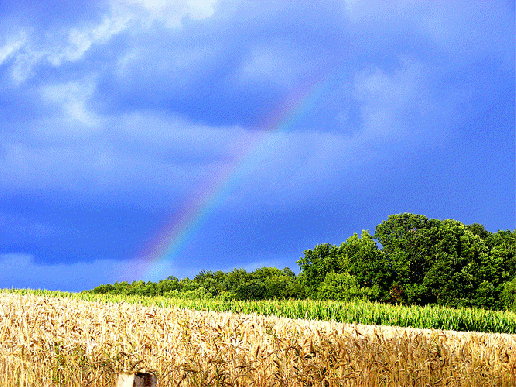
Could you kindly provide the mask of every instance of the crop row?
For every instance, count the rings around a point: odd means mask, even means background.
[[[126,303],[86,302],[78,298],[0,293],[0,387],[74,387],[78,386],[112,387],[119,372],[153,372],[161,386],[244,386],[248,387],[361,386],[507,387],[516,385],[516,335],[457,332],[393,327],[344,324],[331,321],[297,320],[267,316],[146,306]]]
[[[30,293],[38,295],[52,295],[76,298],[87,301],[99,301],[109,303],[136,303],[145,306],[174,307],[208,311],[228,311],[246,314],[256,313],[262,315],[302,319],[356,323],[367,325],[379,325],[461,331],[516,334],[516,313],[469,308],[461,308],[457,309],[438,306],[427,306],[423,307],[383,304],[364,301],[341,302],[337,301],[293,300],[247,301],[227,300],[201,299],[192,300],[162,297],[150,297],[119,295],[109,295],[21,290],[16,290],[17,293]]]

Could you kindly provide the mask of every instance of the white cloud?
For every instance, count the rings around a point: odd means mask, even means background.
[[[195,20],[201,20],[213,16],[218,0],[113,0],[112,7],[118,12],[131,12],[130,5],[135,5],[139,6],[147,11],[147,22],[149,26],[155,20],[163,22],[170,28],[177,28],[181,26],[183,18],[187,16]],[[140,10],[139,17],[143,16]],[[145,21],[144,17],[141,21]]]
[[[103,194],[105,200],[120,200],[120,195],[124,196],[126,203],[163,206],[170,197],[190,195],[190,191],[211,180],[238,160],[247,143],[252,140],[252,134],[239,127],[218,128],[195,124],[175,116],[145,111],[109,116],[94,116],[97,126],[90,127],[89,112],[80,96],[84,87],[75,83],[47,86],[42,92],[44,100],[59,109],[59,116],[33,122],[26,128],[27,136],[18,140],[5,137],[1,143],[0,164],[0,186],[4,192],[57,190],[89,196]]]
[[[123,33],[134,34],[148,29],[157,22],[171,28],[181,28],[183,18],[188,17],[197,20],[201,20],[211,17],[215,11],[216,0],[197,0],[171,1],[149,0],[113,0],[110,9],[103,17],[100,22],[78,27],[72,27],[67,30],[48,31],[42,36],[30,36],[20,31],[17,38],[7,39],[7,43],[0,47],[0,65],[10,58],[14,59],[11,69],[11,77],[17,86],[34,76],[34,68],[38,65],[49,64],[54,67],[59,67],[66,63],[81,61],[93,47],[106,44],[115,37]],[[131,57],[122,53],[120,58],[121,64],[128,61]]]
[[[252,136],[249,132],[240,127],[214,127],[207,125],[193,123],[183,117],[152,111],[134,111],[130,113],[121,114],[117,117],[113,117],[108,127],[115,128],[119,132],[120,140],[130,143],[138,144],[140,152],[146,149],[153,150],[160,154],[165,151],[170,156],[174,156],[179,163],[183,159],[200,162],[204,160],[231,158],[233,153],[237,152],[238,142]]]
[[[288,208],[301,207],[312,201],[321,199],[344,186],[360,184],[355,173],[367,166],[373,165],[400,153],[413,154],[426,147],[434,148],[446,141],[448,130],[443,123],[452,123],[450,117],[457,112],[457,100],[463,102],[464,94],[449,90],[440,90],[439,96],[443,100],[436,101],[430,90],[428,78],[435,76],[436,70],[416,60],[404,58],[396,69],[386,70],[374,66],[358,71],[354,81],[351,98],[357,102],[360,119],[355,123],[346,122],[342,125],[356,125],[351,134],[345,127],[343,131],[322,132],[316,127],[305,130],[294,129],[286,132],[265,132],[262,140],[256,143],[238,169],[239,184],[235,181],[229,200],[230,204],[240,207],[248,200],[257,205],[277,206]]]
[[[69,30],[48,32],[43,36],[29,35],[19,32],[25,38],[18,40],[16,46],[4,48],[6,53],[13,57],[14,61],[11,70],[11,77],[15,84],[19,85],[34,76],[34,68],[41,64],[49,64],[55,68],[69,62],[76,62],[82,59],[91,48],[97,45],[105,44],[115,36],[126,30],[129,26],[130,18],[122,15],[106,15],[101,22],[97,24],[93,23],[81,28],[73,27]]]
[[[473,1],[463,0],[434,2],[413,0],[386,1],[382,0],[346,0],[346,15],[355,26],[357,39],[362,39],[361,44],[368,45],[371,41],[386,45],[385,50],[391,51],[389,42],[399,40],[403,36],[412,36],[420,42],[419,51],[432,50],[434,54],[432,61],[437,62],[441,61],[448,66],[459,66],[487,58],[500,60],[505,71],[514,68],[514,44],[510,44],[510,36],[514,36],[514,7],[511,2],[489,1]],[[374,50],[383,49],[377,46]]]
[[[128,192],[135,186],[154,198],[168,190],[179,191],[199,184],[233,165],[248,162],[239,169],[246,174],[246,185],[234,191],[232,197],[256,197],[265,202],[305,201],[316,195],[325,195],[325,190],[353,163],[371,161],[370,148],[380,148],[384,145],[403,147],[423,140],[443,129],[433,126],[432,116],[439,115],[446,99],[446,90],[440,90],[440,101],[430,94],[428,76],[436,77],[437,67],[430,68],[425,64],[424,55],[405,60],[395,70],[386,70],[396,58],[390,58],[386,67],[375,65],[362,69],[371,56],[363,54],[371,47],[356,45],[358,62],[349,65],[361,67],[354,80],[354,94],[343,100],[355,99],[359,104],[360,125],[352,133],[319,133],[316,127],[289,133],[270,133],[266,144],[254,150],[254,133],[238,127],[213,127],[195,124],[185,119],[142,110],[103,116],[92,108],[90,103],[96,96],[96,79],[102,79],[102,75],[91,75],[71,81],[44,85],[39,89],[41,98],[51,110],[50,116],[26,128],[27,134],[38,136],[39,146],[29,142],[4,142],[4,151],[0,158],[0,181],[1,186],[51,188],[92,191]],[[122,33],[127,33],[129,46],[105,61],[106,67],[115,65],[122,79],[113,92],[123,94],[125,83],[135,82],[136,86],[127,88],[136,102],[141,89],[152,90],[157,84],[156,99],[166,101],[177,90],[195,94],[195,88],[186,88],[199,73],[214,77],[209,80],[220,84],[218,67],[209,62],[224,45],[215,38],[196,36],[169,49],[168,41],[152,47],[154,30],[146,30],[156,25],[177,28],[188,17],[200,19],[212,17],[217,9],[216,1],[117,0],[112,2],[110,11],[98,22],[48,34],[40,46],[27,38],[14,39],[0,49],[0,58],[13,59],[13,76],[20,81],[30,76],[36,64],[45,62],[55,66],[83,60],[94,46],[105,44]],[[256,31],[250,35],[251,47],[236,77],[244,85],[254,82],[267,82],[289,87],[313,64],[307,57],[315,49],[293,44],[285,34],[284,40],[268,39]],[[374,2],[346,1],[356,18],[370,19],[367,11],[376,7]],[[410,19],[409,11],[417,6],[413,1],[380,7],[372,18],[383,18],[383,10],[394,7]],[[368,39],[374,33],[363,25],[356,29]],[[249,161],[240,159],[245,152],[251,153]],[[434,40],[446,40],[451,31]],[[211,95],[217,97],[217,83]],[[238,102],[227,109],[239,109]],[[234,94],[247,92],[239,87]],[[325,101],[331,107],[339,102]],[[271,31],[274,37],[282,34],[277,31]],[[242,57],[237,54],[235,66]],[[143,93],[142,98],[149,99],[149,94]],[[161,56],[160,49],[169,50]],[[398,24],[389,25],[395,31]],[[87,68],[78,71],[98,71]],[[150,105],[156,103],[151,95]],[[463,44],[469,47],[472,39]],[[344,125],[348,124],[343,111]]]
[[[214,178],[233,170],[235,184],[228,193],[227,203],[236,207],[251,200],[255,203],[288,207],[302,206],[312,199],[326,196],[348,169],[377,160],[372,148],[396,145],[398,149],[422,143],[422,130],[428,131],[428,124],[418,127],[410,126],[417,117],[428,118],[436,111],[426,89],[425,79],[427,70],[419,61],[405,59],[397,70],[388,71],[373,67],[360,71],[355,78],[355,97],[361,104],[362,125],[353,134],[337,132],[322,133],[313,127],[302,131],[297,128],[289,132],[253,132],[240,127],[215,127],[193,123],[185,118],[160,112],[142,110],[103,116],[88,108],[96,86],[93,79],[42,86],[41,96],[48,106],[55,107],[58,114],[53,114],[52,118],[34,123],[28,128],[37,139],[38,145],[34,146],[29,142],[4,142],[4,151],[0,161],[0,179],[3,189],[41,189],[50,188],[89,195],[101,193],[114,196],[144,195],[143,205],[162,205],[162,197],[185,197],[198,187],[208,187]]]
[[[514,44],[510,44],[510,36],[514,37],[514,4],[511,10],[510,2],[478,2],[462,1],[460,2],[441,2],[439,7],[427,6],[424,11],[425,17],[419,19],[417,25],[422,35],[434,41],[446,56],[446,60],[458,63],[466,61],[470,62],[485,58],[498,58],[505,71],[509,71],[514,68]],[[456,11],[460,6],[460,12]]]
[[[34,51],[30,49],[25,48],[25,50],[21,50],[15,57],[13,65],[11,69],[11,76],[12,80],[16,85],[20,85],[28,79],[34,76],[34,67],[41,59],[45,57],[45,53],[40,51]]]
[[[298,52],[286,42],[278,42],[274,43],[268,42],[268,44],[259,45],[252,47],[246,59],[238,71],[236,75],[240,82],[245,86],[250,83],[261,83],[270,82],[277,85],[283,86],[292,87],[301,75],[305,74],[309,69],[309,63],[303,59],[302,55]]]
[[[184,91],[191,91],[192,84],[205,74],[211,68],[215,66],[217,60],[222,54],[219,47],[214,47],[203,42],[191,45],[191,41],[185,45],[164,43],[169,35],[160,35],[160,39],[156,44],[152,43],[137,44],[117,59],[115,72],[120,89],[131,94],[135,92],[150,92],[158,94],[165,93],[169,95]]]
[[[103,20],[97,25],[93,25],[83,29],[73,28],[69,31],[67,40],[62,46],[54,47],[48,56],[48,61],[54,66],[59,66],[64,62],[74,62],[80,60],[89,49],[95,45],[107,43],[112,37],[117,35],[128,28],[130,20],[129,16],[115,16],[105,16]]]
[[[7,43],[0,47],[0,66],[8,59],[12,56],[16,54],[26,43],[27,38],[25,32],[21,31],[18,37],[12,38],[7,39]]]
[[[352,13],[356,5],[356,3],[360,0],[344,0],[346,10],[350,13]]]
[[[410,140],[415,140],[420,133],[418,127],[412,126],[414,117],[424,118],[433,107],[426,92],[425,75],[426,68],[415,60],[403,59],[401,68],[389,73],[377,67],[360,71],[355,77],[355,98],[362,103],[361,111],[362,125],[360,136],[364,141],[390,141],[394,143],[398,143]]]
[[[64,184],[69,185],[76,181],[78,177],[77,173],[72,166],[76,163],[77,155],[66,149],[52,147],[40,149],[21,143],[13,143],[3,142],[3,154],[0,160],[0,179],[4,190],[11,190],[32,188],[43,189],[52,187],[57,180]]]
[[[123,193],[128,194],[140,187],[144,187],[148,195],[157,196],[164,190],[175,192],[174,187],[179,185],[177,181],[185,183],[187,173],[180,168],[165,162],[158,163],[136,155],[116,152],[99,144],[90,144],[80,145],[74,144],[39,147],[18,143],[3,143],[3,156],[0,162],[0,178],[3,191],[20,190],[39,191],[49,189],[55,189],[89,196],[101,193],[118,196]]]
[[[25,142],[4,141],[2,158],[0,156],[0,179],[3,190],[37,190],[56,189],[90,196],[101,193],[118,199],[122,194],[127,204],[130,195],[144,195],[145,199],[140,200],[143,205],[162,205],[163,197],[174,195],[187,200],[192,191],[209,188],[219,179],[226,179],[230,186],[228,202],[239,206],[249,200],[283,206],[301,205],[315,196],[325,194],[324,188],[331,184],[342,170],[355,161],[357,145],[343,134],[312,131],[273,132],[249,131],[239,127],[216,127],[194,124],[183,118],[152,112],[142,111],[100,118],[100,125],[90,132],[84,124],[77,122],[72,126],[66,117],[40,122],[31,129],[38,145]],[[72,109],[77,103],[73,97],[80,88],[75,85],[65,85],[49,92],[56,104],[65,104],[59,109]]]
[[[230,189],[226,204],[242,211],[248,211],[247,203],[253,203],[253,208],[264,206],[285,209],[302,208],[311,202],[324,198],[334,189],[336,180],[342,183],[341,178],[342,172],[352,168],[356,168],[359,164],[370,161],[366,156],[360,153],[362,144],[340,133],[335,133],[312,131],[292,131],[286,132],[264,133],[261,139],[255,139],[245,153],[245,157],[237,162],[234,174],[230,176],[227,183]]]
[[[75,82],[75,81],[62,84],[55,84],[43,86],[41,90],[42,97],[45,102],[56,105],[61,112],[63,117],[67,121],[75,121],[79,123],[84,127],[90,127],[98,126],[99,122],[99,118],[88,107],[88,103],[95,89],[95,85],[94,81]]]

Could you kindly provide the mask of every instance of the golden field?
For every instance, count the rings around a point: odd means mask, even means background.
[[[76,299],[2,293],[0,299],[0,387],[23,386],[115,386],[118,372],[148,370],[157,374],[159,386],[481,386],[516,386],[516,335],[476,333],[360,325],[216,312],[196,311],[174,308],[145,307],[137,304],[82,301]]]

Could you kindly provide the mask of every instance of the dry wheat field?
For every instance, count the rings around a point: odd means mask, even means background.
[[[123,371],[151,371],[157,375],[159,386],[510,386],[516,385],[516,336],[503,334],[462,333],[446,331],[359,325],[215,312],[206,312],[172,308],[156,308],[124,303],[113,304],[65,298],[10,294],[0,294],[0,386],[86,386],[115,387],[117,374]]]

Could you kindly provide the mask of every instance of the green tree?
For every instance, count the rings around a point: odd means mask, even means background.
[[[159,281],[156,286],[157,289],[157,293],[162,296],[175,290],[178,290],[179,286],[179,281],[176,277],[170,276],[167,279]]]
[[[318,285],[323,282],[327,273],[334,272],[341,272],[344,270],[342,257],[338,247],[331,244],[327,243],[318,245],[312,250],[304,250],[304,257],[301,257],[297,262],[301,269],[300,280],[307,289],[308,297],[316,297]]]
[[[429,219],[425,216],[406,213],[389,216],[387,220],[376,227],[374,237],[381,245],[385,261],[384,265],[386,272],[386,276],[390,277],[390,287],[389,292],[391,301],[408,303],[425,304],[433,302],[434,298],[425,285],[424,278],[432,266],[435,256],[435,246],[439,238],[440,220]],[[384,283],[389,281],[384,276]]]
[[[516,312],[516,276],[510,281],[506,282],[503,286],[503,289],[501,293],[500,298],[502,304],[505,309],[511,311]]]
[[[493,309],[504,309],[506,302],[501,298],[507,297],[507,289],[506,285],[516,276],[516,230],[512,232],[508,230],[499,230],[498,232],[489,234],[483,241],[486,246],[488,251],[487,255],[482,255],[483,260],[480,265],[477,274],[482,282],[477,291],[475,306]],[[506,294],[502,297],[502,293]]]
[[[516,229],[512,232],[509,230],[499,230],[498,232],[490,234],[488,238],[485,241],[486,245],[489,250],[489,253],[498,266],[496,272],[492,274],[494,278],[492,279],[498,279],[500,283],[507,282],[516,276]]]
[[[357,284],[360,288],[370,288],[376,296],[375,299],[380,300],[387,297],[389,288],[392,278],[392,274],[389,269],[388,263],[383,252],[379,248],[367,230],[362,230],[361,238],[355,233],[340,245],[339,252],[341,259],[342,270],[344,270],[356,278]]]
[[[360,288],[357,279],[352,275],[346,272],[339,273],[331,272],[326,274],[324,281],[319,286],[317,292],[317,298],[324,300],[335,300],[348,301],[356,299],[369,299],[371,295],[371,288]]]
[[[113,292],[115,294],[130,294],[130,289],[131,285],[127,282],[125,281],[121,281],[123,282],[115,282]]]
[[[219,295],[223,290],[223,282],[225,275],[222,271],[215,272],[202,270],[195,276],[193,280],[198,288],[202,287],[207,295],[210,297],[215,297]]]
[[[289,272],[284,270],[286,269],[291,270],[287,268],[283,270],[275,268],[261,268],[254,271],[253,274],[254,278],[262,281],[265,286],[266,290],[265,299],[279,299],[288,298],[288,294],[287,291],[289,283],[292,282],[293,278],[294,277],[284,274]]]
[[[109,284],[105,284],[107,285],[102,284],[94,288],[91,292],[94,293],[103,294],[114,293],[115,287],[116,286]]]
[[[480,238],[484,240],[490,237],[491,233],[485,229],[485,228],[482,224],[476,223],[472,223],[474,224],[468,225],[465,227],[475,235],[479,236]]]
[[[239,285],[235,291],[235,298],[241,300],[263,300],[267,298],[267,289],[264,283],[260,281],[256,280],[250,280]]]
[[[251,274],[241,267],[240,269],[235,269],[225,274],[222,284],[222,288],[226,297],[237,298],[237,290],[240,286],[249,282],[252,278]],[[242,293],[242,291],[239,292]]]
[[[289,267],[285,267],[282,271],[283,275],[284,275],[291,278],[295,278],[296,276],[296,275]]]
[[[297,297],[297,290],[295,286],[296,278],[294,273],[288,268],[280,269],[272,267],[261,267],[250,273],[246,277],[239,285],[235,291],[236,298],[248,300],[273,299],[283,299]]]
[[[433,265],[424,278],[424,284],[436,299],[437,304],[452,306],[472,306],[476,304],[477,290],[482,282],[482,271],[489,260],[486,247],[483,241],[478,235],[474,235],[466,226],[456,220],[444,220],[439,229],[439,238],[435,246],[435,256]],[[482,285],[482,296],[488,298],[490,286],[487,282]]]

